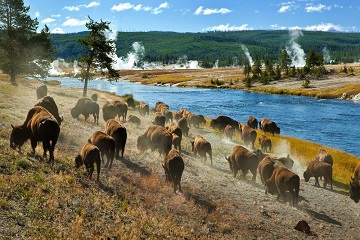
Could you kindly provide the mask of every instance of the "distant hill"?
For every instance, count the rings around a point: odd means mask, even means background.
[[[293,51],[303,51],[306,55],[312,47],[316,52],[322,52],[331,59],[334,63],[345,63],[356,62],[360,60],[360,33],[321,32],[307,31],[301,31],[299,36],[290,36],[289,31],[281,31],[253,30],[251,31],[221,32],[193,33],[161,32],[118,32],[116,43],[117,43],[117,56],[126,56],[130,51],[134,51],[132,44],[137,41],[144,50],[143,55],[143,60],[149,62],[160,61],[164,63],[172,63],[176,61],[180,58],[184,58],[190,60],[197,60],[205,66],[211,67],[216,61],[222,66],[241,65],[246,57],[241,45],[246,47],[252,57],[256,53],[261,59],[270,58],[274,63],[278,62],[281,51],[287,47]],[[56,57],[68,60],[76,60],[83,50],[82,46],[78,43],[78,39],[84,36],[88,32],[81,32],[69,34],[50,34],[51,42],[56,46],[57,50]]]

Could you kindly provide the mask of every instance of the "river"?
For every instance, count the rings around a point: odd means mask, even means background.
[[[119,95],[132,94],[135,100],[148,102],[151,108],[159,101],[163,101],[170,106],[170,110],[177,111],[181,108],[185,108],[196,114],[202,114],[213,119],[219,115],[227,115],[241,122],[246,122],[248,117],[252,115],[259,120],[264,117],[274,120],[281,129],[281,134],[318,143],[325,146],[342,150],[356,156],[360,156],[359,138],[360,136],[360,127],[356,124],[360,123],[360,104],[349,101],[331,99],[327,100],[305,97],[270,94],[258,93],[240,90],[215,89],[188,88],[169,86],[152,86],[139,84],[126,81],[110,82],[102,80],[93,80],[89,82],[88,89],[95,89],[115,93]],[[80,80],[73,78],[59,78],[51,77],[50,79],[60,80],[62,87],[83,88],[83,84]]]

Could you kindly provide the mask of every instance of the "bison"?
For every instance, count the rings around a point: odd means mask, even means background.
[[[43,157],[47,157],[46,156],[47,151],[49,151],[49,163],[52,164],[54,163],[54,149],[57,142],[60,131],[60,127],[55,117],[47,110],[43,107],[39,106],[35,106],[29,110],[26,118],[23,124],[15,126],[11,125],[12,129],[10,136],[10,147],[14,149],[18,147],[19,151],[26,140],[30,139],[33,152],[35,155],[35,149],[38,142],[43,142]]]
[[[97,173],[97,177],[96,182],[99,182],[100,173],[101,161],[100,152],[99,148],[92,144],[88,143],[84,144],[80,152],[80,154],[75,157],[75,166],[78,170],[83,164],[86,168],[88,173],[89,178],[92,179],[92,175],[94,171],[94,164],[96,164]]]
[[[258,139],[259,145],[260,145],[263,152],[269,152],[267,151],[271,152],[272,148],[272,144],[271,139],[270,139],[264,135],[263,135]]]
[[[173,138],[171,133],[164,127],[155,125],[151,125],[145,132],[145,133],[138,137],[137,142],[137,148],[140,150],[145,150],[149,148],[152,150],[150,151],[158,150],[160,154],[168,154],[168,153],[171,149],[172,144],[172,140]]]
[[[169,110],[169,106],[166,104],[162,102],[157,102],[155,105],[154,111],[157,112],[162,112],[166,110]]]
[[[181,129],[183,134],[185,135],[183,136],[188,136],[189,130],[188,122],[186,117],[181,117],[183,118],[179,119],[178,124],[179,128]]]
[[[155,113],[154,121],[152,122],[155,126],[156,125],[164,127],[165,126],[166,118],[162,113],[158,112]]]
[[[131,96],[129,96],[126,100],[126,102],[128,106],[128,107],[133,108],[135,108],[135,102],[133,97]]]
[[[275,161],[268,156],[267,156],[261,160],[258,165],[258,170],[260,177],[261,181],[265,186],[266,180],[270,179],[271,176],[275,168]]]
[[[247,125],[248,124],[242,124],[240,134],[241,132],[241,138],[247,146],[251,144],[252,148],[254,148],[254,144],[257,136],[257,134],[256,130],[255,130]]]
[[[58,108],[56,104],[54,99],[50,96],[46,96],[38,100],[38,102],[34,105],[37,106],[41,106],[48,110],[56,119],[58,122],[60,126],[63,120],[63,118],[59,116],[59,113]]]
[[[116,110],[114,105],[108,101],[106,101],[103,106],[102,108],[103,116],[104,121],[106,121],[110,119],[114,119],[116,116],[117,115]]]
[[[206,139],[199,135],[195,137],[194,141],[191,141],[192,149],[193,152],[195,157],[199,154],[200,158],[205,160],[204,161],[206,162],[207,156],[206,154],[208,154],[211,162],[211,165],[213,165],[212,160],[212,149],[211,145]]]
[[[43,84],[39,84],[41,85],[37,86],[36,90],[37,98],[38,99],[42,98],[46,96],[48,91],[47,85],[46,85],[42,83]]]
[[[98,124],[99,115],[99,111],[100,109],[98,104],[90,99],[90,98],[85,97],[78,99],[77,103],[74,108],[71,109],[71,114],[73,118],[78,118],[80,114],[84,116],[86,121],[90,114],[91,115],[92,114],[94,118],[94,123]]]
[[[280,129],[275,122],[266,118],[262,118],[259,124],[260,129],[264,132],[270,132],[274,137],[274,134],[280,134]]]
[[[249,116],[247,121],[247,125],[254,129],[257,129],[258,127],[258,121],[255,117],[251,116]]]
[[[104,163],[104,156],[106,156],[107,160],[105,167],[110,169],[112,166],[113,160],[115,155],[115,151],[116,145],[114,138],[107,134],[101,131],[97,131],[92,134],[92,136],[88,139],[88,143],[91,143],[99,148],[101,155],[102,160]]]
[[[140,117],[139,119],[138,117],[133,115],[129,115],[128,117],[128,121],[131,123],[138,125],[142,124],[141,123]]]
[[[111,136],[115,141],[115,154],[116,158],[120,158],[119,152],[121,151],[121,158],[122,160],[124,156],[124,152],[127,139],[127,131],[125,127],[121,125],[118,121],[114,119],[111,119],[106,122],[105,131],[105,133]]]
[[[292,204],[293,206],[297,206],[299,194],[300,186],[300,177],[296,174],[289,170],[281,166],[277,166],[274,170],[270,178],[271,179],[266,180],[265,187],[265,194],[269,193],[272,194],[277,194],[277,200],[279,200],[281,196],[285,202],[285,195],[286,191],[290,192],[292,196]]]
[[[198,128],[199,128],[200,124],[206,124],[206,121],[203,115],[196,115],[191,113],[187,115],[187,119],[189,126],[194,126]]]
[[[232,126],[228,124],[228,126],[227,124],[224,130],[224,134],[225,132],[226,137],[228,140],[232,140],[232,138],[234,134],[235,130]]]
[[[179,151],[175,149],[171,149],[169,153],[166,156],[162,165],[165,171],[166,180],[169,181],[173,181],[174,193],[176,193],[177,187],[180,193],[181,191],[181,180],[182,174],[184,170],[184,162],[181,156]]]
[[[141,102],[139,106],[139,111],[140,115],[144,117],[144,116],[148,115],[149,117],[149,105],[147,103],[143,102]]]
[[[173,123],[168,127],[167,128],[171,133],[173,137],[173,142],[174,148],[178,149],[181,152],[182,133],[182,130],[175,124]]]
[[[231,154],[229,157],[225,157],[229,164],[230,168],[230,169],[234,175],[235,178],[239,170],[241,170],[243,175],[242,174],[243,178],[245,178],[248,171],[249,171],[249,169],[253,176],[252,177],[252,181],[255,182],[256,180],[257,169],[259,161],[258,157],[255,153],[250,151],[242,146],[238,145],[234,146]]]
[[[123,120],[125,123],[126,121],[126,119],[128,110],[128,106],[127,104],[123,102],[118,100],[114,100],[112,104],[115,106],[115,110],[117,117],[118,115],[119,121],[121,116]]]
[[[355,176],[351,177],[350,184],[349,182],[350,187],[349,191],[350,197],[355,203],[358,203],[360,199],[360,161],[356,166],[354,170],[354,175]]]
[[[331,188],[332,190],[332,167],[330,164],[316,160],[312,160],[308,165],[306,170],[303,174],[306,183],[307,182],[308,182],[311,177],[315,177],[315,186],[320,186],[318,179],[318,178],[323,176],[324,178],[324,182],[323,186],[325,189],[327,185],[330,181]]]
[[[227,116],[226,116],[221,115],[216,118],[211,120],[210,125],[212,128],[217,129],[221,131],[224,131],[225,128],[228,124],[232,126],[233,128],[238,130],[239,132],[239,125],[238,121],[235,120]]]

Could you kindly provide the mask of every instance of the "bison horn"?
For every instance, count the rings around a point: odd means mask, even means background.
[[[14,129],[15,128],[11,123],[11,127]]]

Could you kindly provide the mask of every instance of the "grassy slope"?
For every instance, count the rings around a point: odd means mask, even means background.
[[[227,210],[230,203],[222,202],[215,203],[221,206],[221,211],[210,211],[196,200],[200,197],[194,192],[193,197],[173,195],[170,186],[164,183],[163,176],[152,175],[148,170],[129,161],[112,170],[107,175],[104,171],[99,185],[87,179],[83,169],[76,172],[73,168],[73,159],[91,132],[100,127],[70,118],[70,109],[81,95],[81,90],[65,89],[55,86],[49,86],[49,92],[56,100],[65,120],[61,127],[61,133],[55,154],[57,164],[53,171],[46,162],[41,162],[26,154],[31,150],[27,142],[20,153],[9,148],[9,140],[10,124],[20,124],[36,100],[35,93],[36,81],[21,80],[18,87],[10,85],[3,77],[0,81],[0,156],[0,238],[47,238],[83,238],[125,236],[129,238],[175,239],[193,238],[201,239],[240,238],[237,234],[249,232],[243,224],[245,220]],[[311,160],[321,146],[290,137],[276,136],[272,138],[275,146],[290,146],[292,156],[303,155],[303,164]],[[337,150],[325,148],[335,159],[334,171],[335,179],[341,183],[347,183],[355,165],[360,159]],[[98,92],[102,100],[120,98],[114,95]],[[205,228],[204,222],[213,223]],[[134,133],[136,129],[129,129]],[[223,221],[219,222],[219,215]]]

